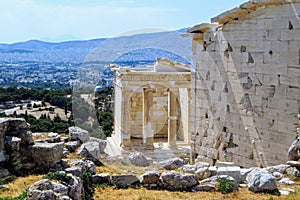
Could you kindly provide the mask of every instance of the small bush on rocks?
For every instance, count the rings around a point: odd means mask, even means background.
[[[72,178],[70,177],[65,173],[57,172],[49,172],[48,174],[43,177],[43,179],[56,180],[67,182]]]
[[[226,179],[218,178],[217,181],[219,183],[218,185],[218,189],[223,193],[229,193],[233,191],[234,187],[233,183],[228,179],[224,178]]]

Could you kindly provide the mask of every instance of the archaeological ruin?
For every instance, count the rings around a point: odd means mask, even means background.
[[[211,23],[199,24],[187,30],[193,39],[192,56],[196,72],[192,76],[191,96],[192,94],[190,125],[192,158],[213,163],[217,160],[233,162],[244,167],[256,166],[263,167],[284,163],[288,160],[287,155],[288,148],[296,136],[296,129],[295,124],[298,120],[297,116],[300,111],[300,24],[299,16],[300,12],[300,0],[287,1],[283,0],[251,0],[231,10],[212,18]]]
[[[189,133],[189,126],[190,122],[189,115],[191,76],[192,68],[188,65],[166,59],[157,59],[155,66],[146,68],[113,68],[115,75],[114,87],[115,89],[115,118],[114,133],[111,138],[108,138],[109,143],[113,140],[115,144],[123,149],[141,148],[147,150],[151,150],[155,148],[155,143],[167,143],[170,148],[176,148],[177,143],[184,144],[189,144],[190,140]]]

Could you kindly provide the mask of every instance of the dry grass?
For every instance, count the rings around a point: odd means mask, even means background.
[[[287,196],[278,196],[267,194],[256,194],[250,191],[246,188],[242,188],[238,191],[231,193],[227,194],[223,194],[220,192],[174,192],[163,190],[158,191],[156,190],[148,190],[144,188],[138,189],[116,189],[113,187],[107,187],[105,188],[96,188],[95,195],[94,194],[95,200],[165,200],[169,199],[176,200],[186,200],[184,199],[193,200],[219,200],[223,199],[230,200],[272,200],[270,199],[277,200],[295,200],[300,199],[300,194],[299,188],[296,194],[291,194]]]
[[[3,186],[7,186],[10,188],[7,190],[1,190],[0,188],[0,197],[15,197],[20,195],[31,185],[37,181],[42,180],[40,179],[44,176],[42,175],[29,175],[31,176],[24,177],[20,177],[14,181],[9,183]]]
[[[278,196],[267,194],[256,194],[250,191],[246,188],[240,188],[240,190],[232,193],[227,194],[223,194],[220,192],[172,192],[164,190],[148,190],[144,188],[136,189],[116,189],[112,186],[103,188],[96,188],[94,196],[95,200],[165,200],[169,199],[176,200],[197,200],[201,199],[206,200],[220,200],[224,199],[229,200],[275,200],[295,200],[300,199],[300,179],[293,179],[297,183],[293,186],[281,186],[287,188],[293,187],[296,191],[296,194],[291,194],[287,196]],[[146,171],[145,170],[144,167],[139,167],[128,164],[129,163],[125,161],[121,161],[116,163],[112,163],[104,162],[104,166],[97,167],[97,173],[122,174],[134,174],[138,176]],[[0,197],[15,197],[21,194],[31,185],[35,182],[41,179],[43,175],[34,175],[26,177],[20,177],[16,180],[6,185],[11,189],[7,190],[0,190]],[[80,155],[73,153],[68,156],[69,159],[80,158]],[[149,167],[147,171],[153,170],[153,167]]]

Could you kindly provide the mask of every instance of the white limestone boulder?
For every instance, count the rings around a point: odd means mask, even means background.
[[[140,181],[139,180],[135,175],[129,174],[113,174],[111,178],[112,184],[113,184],[118,188],[123,188],[134,187],[138,187],[140,185]]]
[[[275,177],[270,174],[267,170],[263,169],[254,169],[247,175],[246,179],[248,187],[249,190],[253,192],[260,192],[273,191],[277,189],[276,181]]]
[[[149,161],[147,159],[143,153],[139,152],[132,152],[134,153],[130,153],[128,157],[129,162],[133,165],[138,166],[146,167],[150,165]]]
[[[198,180],[196,176],[192,174],[186,174],[184,175],[180,173],[176,172],[163,172],[160,177],[160,180],[163,187],[169,190],[174,191],[191,190],[191,188],[197,185],[198,185]]]
[[[217,175],[227,175],[233,177],[236,181],[238,183],[242,182],[241,181],[241,174],[240,167],[220,167],[218,168],[217,169]]]
[[[183,159],[179,158],[173,158],[163,161],[162,161],[158,163],[165,169],[169,170],[173,170],[178,169],[184,165],[185,165],[185,163]]]
[[[86,130],[84,130],[79,127],[69,127],[69,136],[71,140],[77,140],[81,142],[82,143],[84,143],[90,140],[90,135],[88,131]]]
[[[297,138],[297,139],[293,141],[293,142],[288,150],[288,158],[293,161],[298,161],[300,158],[299,152],[300,150],[300,138]]]
[[[57,162],[60,161],[63,156],[64,143],[62,142],[58,143],[37,143],[30,147],[30,150],[33,158],[35,162],[43,166],[52,164]]]

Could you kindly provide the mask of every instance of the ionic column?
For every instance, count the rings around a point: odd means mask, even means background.
[[[169,89],[168,98],[168,116],[168,144],[170,148],[176,148],[176,140],[177,122],[177,113],[176,109],[177,105],[176,100],[176,95],[170,90]]]
[[[130,113],[129,104],[129,97],[126,90],[124,90],[123,93],[123,97],[122,101],[123,105],[122,112],[122,127],[121,136],[122,146],[126,149],[131,147],[131,136],[128,129],[129,129],[129,111]]]
[[[154,140],[154,137],[152,125],[152,120],[151,118],[153,115],[151,107],[153,106],[153,96],[152,92],[154,92],[150,89],[148,89],[144,88],[143,93],[143,143],[147,150],[148,149],[152,149],[154,148],[153,144]]]

